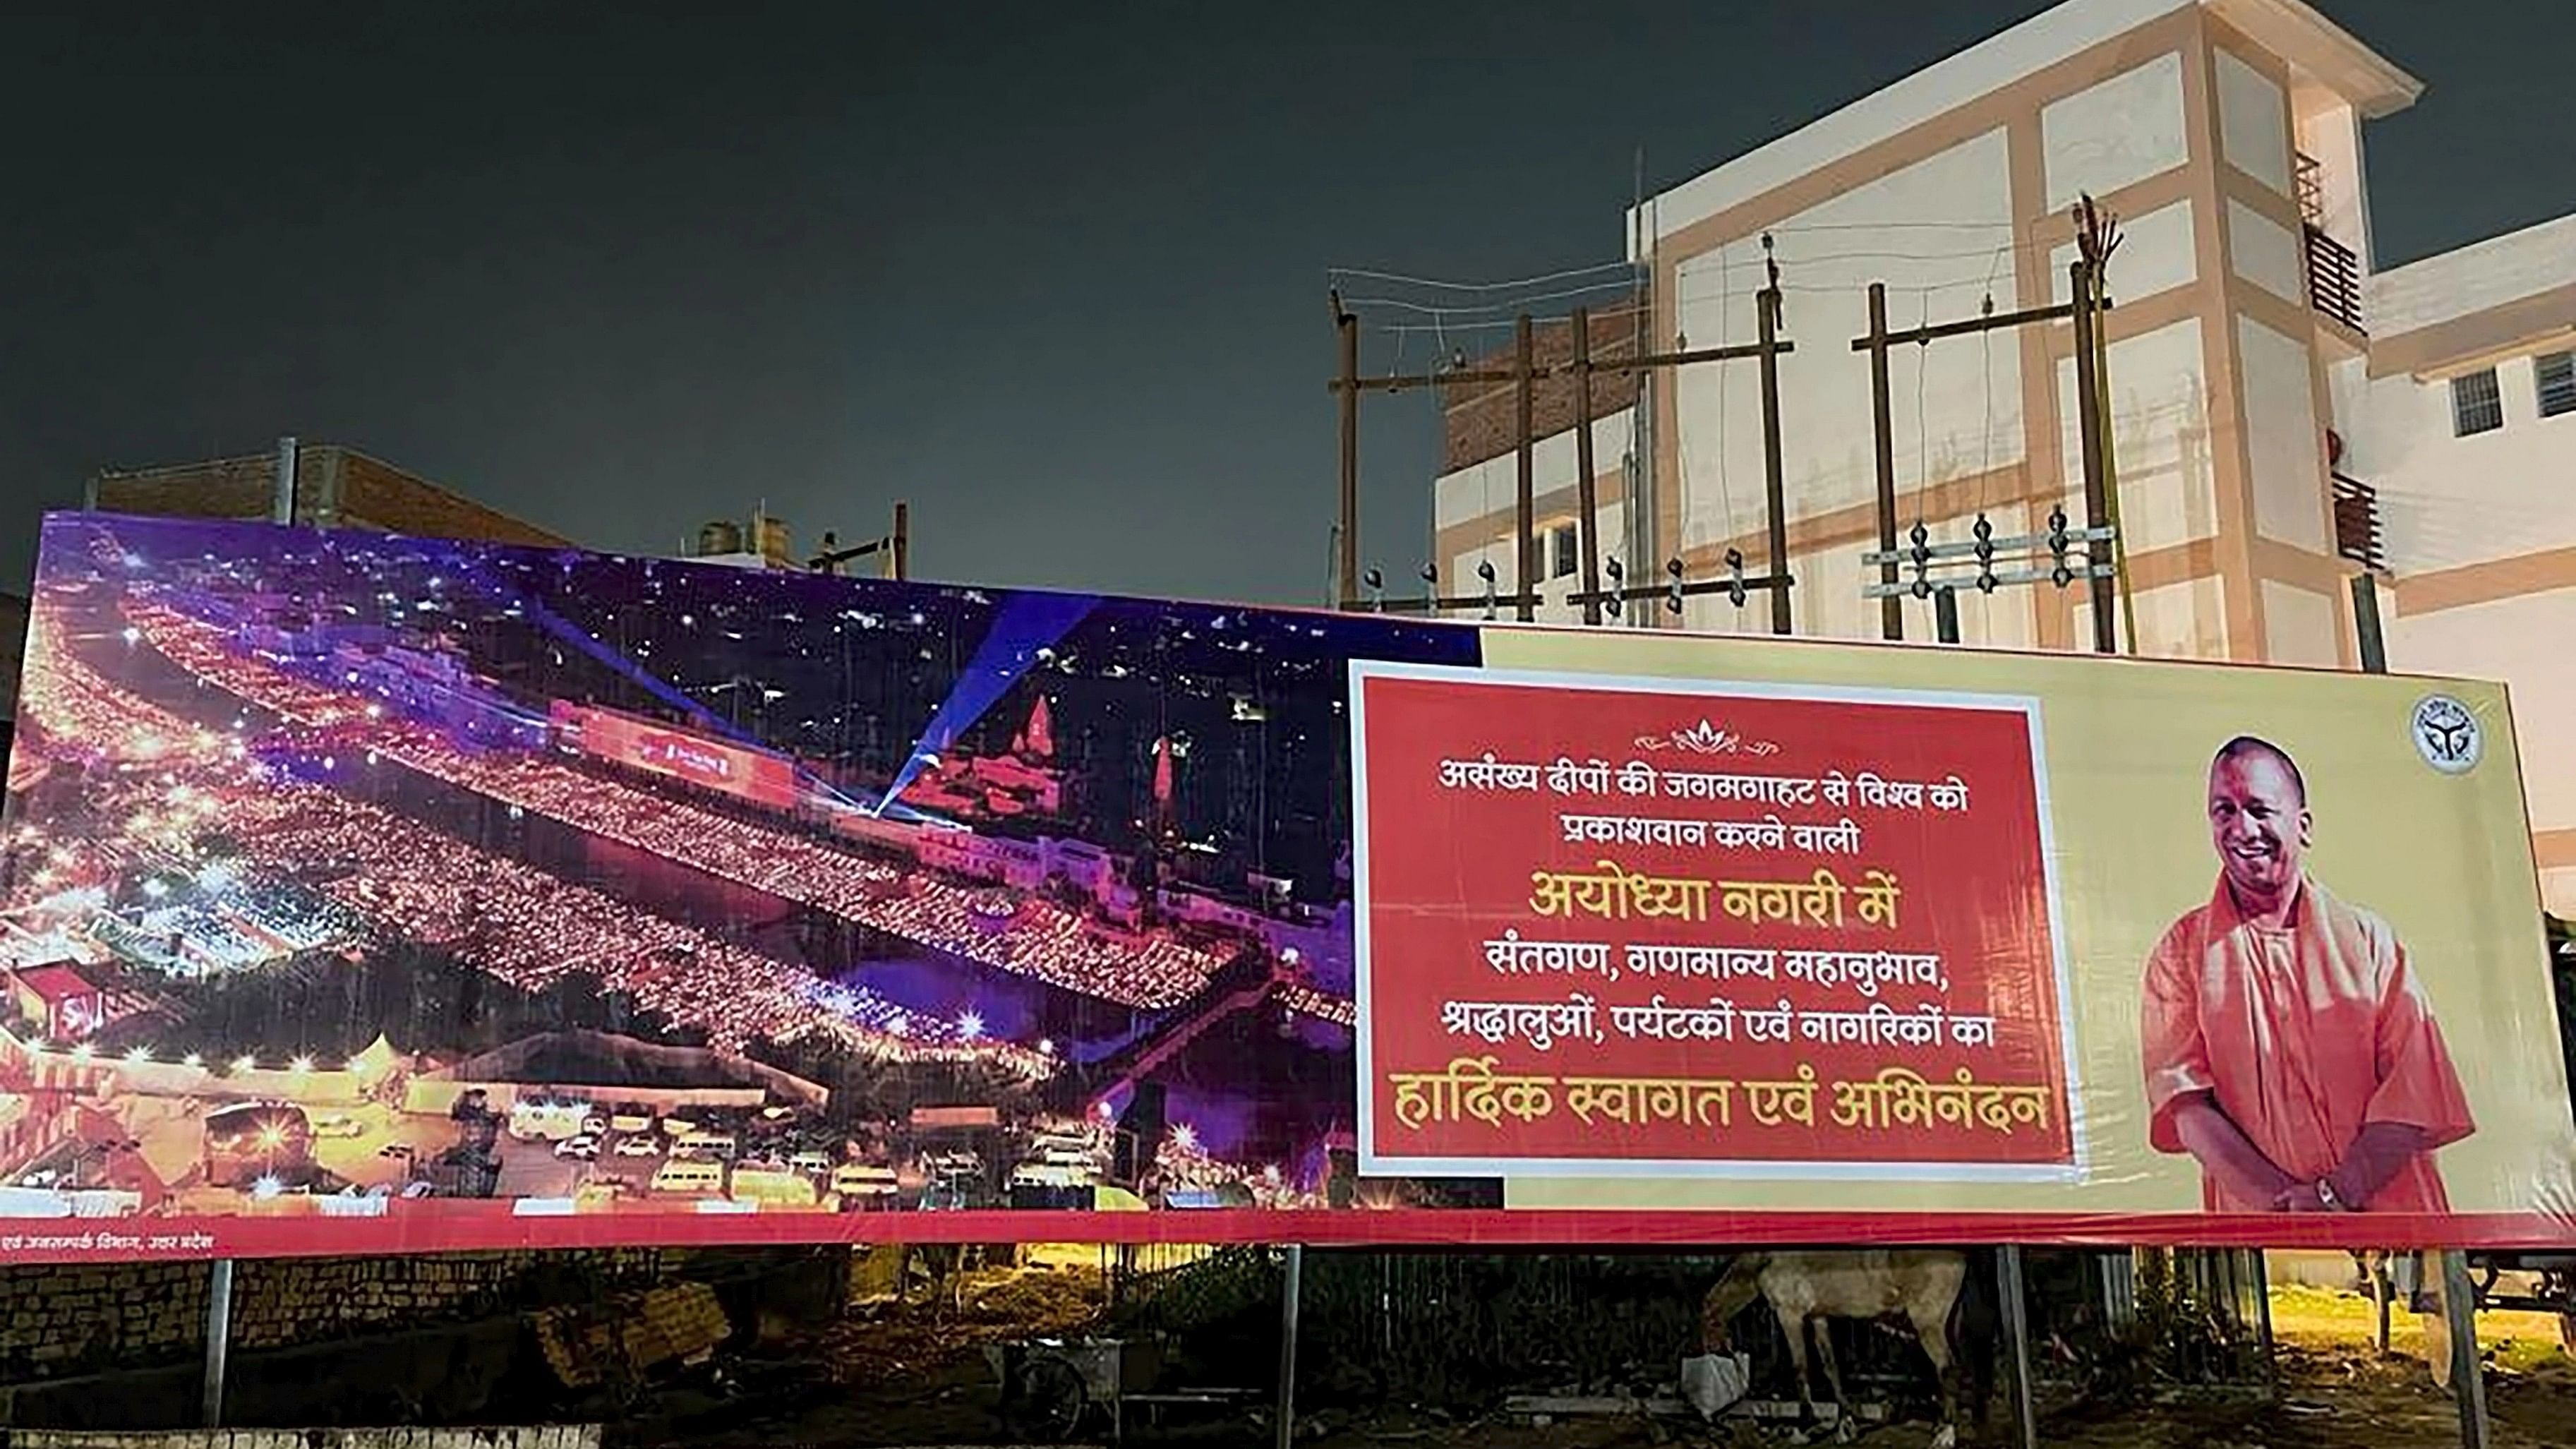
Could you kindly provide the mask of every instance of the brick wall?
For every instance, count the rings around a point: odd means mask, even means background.
[[[1516,389],[1508,382],[1443,386],[1441,390],[1444,427],[1443,472],[1455,471],[1514,451],[1517,446]],[[1577,388],[1570,375],[1540,379],[1532,386],[1532,439],[1543,438],[1574,426]],[[1590,318],[1591,354],[1596,365],[1636,356],[1636,317],[1626,306]],[[1591,418],[1597,420],[1633,405],[1638,385],[1634,374],[1598,374],[1593,378]],[[1533,359],[1540,367],[1569,361],[1573,355],[1571,320],[1550,320],[1533,328]],[[1513,365],[1515,351],[1508,346],[1483,358],[1469,359],[1473,369],[1507,369]]]
[[[249,1260],[237,1265],[232,1309],[233,1343],[241,1352],[283,1347],[527,1306],[560,1296],[587,1282],[615,1288],[647,1285],[677,1270],[686,1255],[673,1250],[630,1249],[570,1254],[507,1252],[410,1257]],[[202,1354],[210,1267],[201,1263],[21,1267],[0,1270],[0,1381],[171,1361]]]
[[[566,1382],[596,1382],[600,1364],[560,1376],[527,1351],[532,1326],[541,1344],[606,1324],[629,1371],[646,1372],[661,1358],[698,1352],[740,1332],[780,1338],[836,1318],[848,1300],[849,1250],[785,1248],[636,1249],[565,1253],[498,1252],[405,1258],[249,1260],[237,1264],[226,1417],[244,1425],[525,1423],[545,1416]],[[155,1429],[194,1422],[198,1412],[209,1267],[198,1263],[0,1269],[0,1322],[10,1349],[0,1371],[0,1424],[63,1430]]]
[[[401,468],[338,445],[309,444],[297,451],[295,521],[312,526],[365,528],[428,537],[455,538],[549,547],[567,545],[563,537],[474,501]],[[276,470],[274,453],[145,470],[100,473],[93,482],[94,506],[104,511],[151,516],[265,520],[274,515]]]
[[[598,1449],[603,1437],[600,1425],[567,1425],[538,1427],[429,1429],[425,1428],[275,1430],[194,1430],[170,1432],[133,1432],[77,1430],[16,1430],[8,1436],[12,1449]]]
[[[146,1264],[140,1265],[11,1268],[0,1274],[0,1376],[11,1379],[74,1370],[88,1365],[113,1362],[152,1362],[196,1352],[202,1341],[208,1270],[203,1264]]]
[[[469,539],[544,547],[566,546],[569,541],[546,530],[468,499],[407,471],[355,451],[341,448],[337,501],[342,526],[366,527],[419,536]]]
[[[91,495],[94,507],[107,512],[156,516],[231,519],[266,519],[272,516],[277,470],[273,453],[128,472],[101,472],[93,482]],[[320,449],[306,449],[299,455],[297,483],[300,521],[308,521],[312,501],[322,496],[328,465]]]

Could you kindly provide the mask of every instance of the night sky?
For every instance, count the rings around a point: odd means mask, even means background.
[[[1328,267],[1485,282],[1616,261],[1639,147],[1649,189],[1670,185],[2044,8],[2027,0],[1746,0],[1742,3],[1143,5],[88,4],[0,29],[7,190],[0,194],[0,587],[24,588],[38,508],[76,506],[91,471],[266,450],[280,432],[360,447],[598,547],[671,552],[701,521],[766,505],[812,540],[878,532],[892,499],[912,500],[921,577],[1311,603],[1323,597],[1335,489]],[[2563,63],[2576,49],[2576,7],[2511,0],[2325,0],[2337,20],[2430,85],[2419,106],[2367,132],[2381,260],[2401,262],[2576,208]],[[1437,420],[1420,395],[1367,410],[1368,555],[1402,578],[1419,559]],[[1370,365],[1396,361],[1396,337],[1374,334]]]

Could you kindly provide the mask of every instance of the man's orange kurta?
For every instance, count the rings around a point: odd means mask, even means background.
[[[2141,1015],[2151,1143],[2159,1152],[2183,1152],[2171,1117],[2177,1099],[2204,1091],[2272,1162],[2303,1184],[2331,1175],[2367,1123],[2401,1123],[2421,1129],[2427,1146],[2364,1205],[2373,1212],[2446,1212],[2448,1202],[2430,1150],[2468,1137],[2475,1128],[2460,1081],[2432,1013],[2409,968],[2404,947],[2383,919],[2336,899],[2310,879],[2302,881],[2285,929],[2262,929],[2242,917],[2222,877],[2209,903],[2183,916],[2168,930],[2149,960]],[[2238,1200],[2204,1172],[2205,1203],[2211,1211],[2269,1211],[2272,1204]]]

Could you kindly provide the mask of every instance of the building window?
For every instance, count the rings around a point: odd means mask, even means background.
[[[2497,375],[2493,367],[2453,378],[2450,384],[2456,436],[2464,437],[2502,428],[2504,421]]]
[[[2560,352],[2536,357],[2535,362],[2539,412],[2546,417],[2576,412],[2576,353]]]
[[[1571,523],[1556,526],[1549,532],[1550,574],[1551,579],[1564,578],[1575,574],[1579,567],[1577,526]]]

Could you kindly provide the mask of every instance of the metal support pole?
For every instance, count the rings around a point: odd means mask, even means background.
[[[1575,418],[1578,506],[1580,512],[1581,586],[1584,594],[1582,619],[1587,626],[1601,623],[1600,578],[1600,551],[1598,543],[1598,504],[1591,422],[1592,399],[1588,309],[1578,307],[1572,311],[1572,366],[1576,391]]]
[[[2458,1250],[2440,1250],[2443,1306],[2447,1321],[2451,1355],[2450,1377],[2457,1404],[2463,1449],[2490,1449],[2492,1436],[2482,1377],[2475,1314],[2475,1292],[2468,1274],[2466,1255]]]
[[[2364,1253],[2361,1257],[2371,1294],[2375,1314],[2374,1349],[2377,1356],[2384,1357],[2390,1352],[2392,1323],[2393,1273],[2392,1261],[2382,1254]]]
[[[1359,507],[1358,388],[1359,327],[1356,315],[1342,308],[1337,297],[1334,302],[1340,354],[1339,423],[1339,451],[1340,485],[1337,584],[1337,606],[1352,608],[1358,599],[1360,574]]]
[[[295,522],[297,487],[298,440],[291,435],[279,438],[276,451],[277,463],[271,522],[289,526]]]
[[[1770,571],[1774,576],[1787,577],[1791,574],[1787,545],[1777,350],[1776,346],[1781,297],[1774,267],[1774,283],[1756,294],[1758,330],[1760,403],[1762,415]],[[1786,588],[1771,592],[1771,633],[1784,636],[1792,632],[1792,602]]]
[[[2008,1244],[1998,1248],[1998,1273],[2004,1333],[2012,1357],[2016,1423],[2022,1449],[2038,1449],[2039,1442],[2033,1391],[2023,1264],[2020,1245]]]
[[[909,522],[908,503],[898,500],[894,505],[892,539],[891,576],[895,581],[904,581],[909,579]]]
[[[2384,674],[2388,669],[2382,626],[2374,576],[2367,572],[2354,574],[2349,583],[2357,637],[2357,652],[2361,669],[2366,672]]]
[[[1535,521],[1533,411],[1534,344],[1532,318],[1524,313],[1516,320],[1514,381],[1516,412],[1517,468],[1516,518],[1517,570],[1514,587],[1519,599],[1517,617],[1525,623],[1535,619],[1535,599],[1540,575]]]
[[[2103,430],[2103,413],[2095,333],[2101,321],[2095,308],[2090,266],[2079,258],[2070,268],[2080,439],[2087,529],[2101,529],[2108,515]],[[2095,540],[2086,544],[2087,559],[2096,568],[2088,583],[2095,653],[2116,653],[2117,637],[2112,601],[2114,581],[2101,570],[2110,560],[2107,544]]]
[[[204,1428],[221,1427],[228,1353],[235,1265],[232,1259],[215,1259],[210,1266],[201,1415]]]
[[[1893,556],[1896,548],[1896,511],[1885,283],[1873,282],[1868,289],[1869,350],[1875,442],[1876,504],[1880,552],[1885,556],[1880,567],[1881,583],[1892,588],[1898,581],[1898,566]],[[1881,600],[1882,637],[1890,641],[1903,639],[1902,602],[1892,592]]]
[[[1302,1269],[1302,1246],[1292,1244],[1285,1249],[1277,1419],[1275,1437],[1276,1449],[1291,1449],[1294,1439],[1294,1395]]]
[[[1955,587],[1945,585],[1935,589],[1934,598],[1938,642],[1948,645],[1955,645],[1961,642],[1959,618]]]
[[[2269,1299],[2268,1262],[2262,1249],[2246,1250],[2253,1281],[2253,1297],[2259,1312],[2258,1343],[2264,1377],[2269,1382],[2277,1382],[2277,1345]]]

